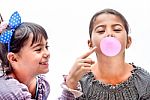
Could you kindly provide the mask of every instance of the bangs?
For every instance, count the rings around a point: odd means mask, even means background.
[[[43,42],[42,41],[43,36],[44,37],[43,35],[39,33],[39,35],[36,34],[38,33],[34,34],[33,35],[31,46],[34,44],[39,43]],[[43,38],[46,40],[47,40],[47,38]]]
[[[36,43],[37,43],[41,42],[44,37],[45,40],[49,39],[48,38],[47,34],[44,28],[38,25],[33,25],[32,27],[28,26],[30,27],[30,32],[32,32],[33,36],[31,46]]]
[[[38,43],[42,41],[43,37],[46,41],[48,38],[48,36],[44,28],[41,26],[37,24],[28,22],[23,22],[15,31],[15,32],[12,37],[11,39],[10,46],[10,51],[15,53],[19,52],[22,47],[26,44],[29,39],[29,37],[32,33],[33,36],[31,42],[32,40],[31,46],[36,43],[38,42]]]

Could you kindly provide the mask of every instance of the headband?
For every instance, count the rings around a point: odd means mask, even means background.
[[[13,13],[10,18],[9,21],[8,26],[6,23],[2,22],[0,24],[0,34],[1,32],[0,37],[0,42],[3,43],[8,43],[8,53],[10,50],[10,44],[11,38],[15,30],[21,23],[21,18],[18,12],[17,11]]]

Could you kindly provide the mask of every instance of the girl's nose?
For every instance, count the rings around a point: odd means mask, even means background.
[[[107,28],[106,31],[106,37],[114,37],[114,33],[112,29]]]
[[[46,49],[44,52],[43,57],[48,58],[50,57],[50,52]]]
[[[107,32],[106,35],[107,33],[106,37],[114,37],[114,33],[111,31],[105,31]]]
[[[107,34],[107,37],[114,37],[114,34]]]

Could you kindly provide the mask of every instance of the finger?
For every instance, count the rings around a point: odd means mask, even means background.
[[[86,73],[91,71],[91,67],[80,66],[82,67],[80,69],[76,71],[77,76],[83,77],[82,76],[82,74]]]
[[[82,66],[80,70],[77,72],[79,76],[80,74],[81,78],[82,76],[89,72],[91,72],[91,67],[86,67]]]
[[[82,63],[81,62],[80,67],[84,67],[82,66],[87,67],[91,67],[91,64],[86,63]]]
[[[76,80],[77,83],[81,78],[82,76],[89,72],[91,72],[91,67],[86,67],[82,66],[81,68],[74,73],[70,73],[69,76],[70,76],[75,80]]]
[[[95,51],[97,47],[93,47],[95,48],[89,49],[91,50],[85,53],[85,54],[80,57],[82,59],[86,58],[90,55]]]
[[[90,58],[85,58],[87,59],[81,59],[80,62],[83,63],[94,64],[96,62],[94,61]]]
[[[81,72],[83,73],[91,71],[91,67],[87,67],[83,66],[81,68]]]

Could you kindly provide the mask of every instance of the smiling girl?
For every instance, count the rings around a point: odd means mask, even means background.
[[[3,73],[0,78],[0,87],[1,85],[0,94],[0,99],[3,100],[29,100],[33,99],[40,100],[46,100],[49,94],[50,90],[49,84],[48,83],[45,79],[43,75],[40,75],[49,72],[48,63],[50,56],[50,54],[48,50],[48,44],[47,40],[48,38],[47,34],[45,30],[42,26],[39,25],[34,23],[26,22],[21,23],[21,19],[18,12],[14,12],[16,13],[13,13],[9,21],[7,28],[2,30],[1,32],[0,39],[1,44],[0,45],[1,69]]]

